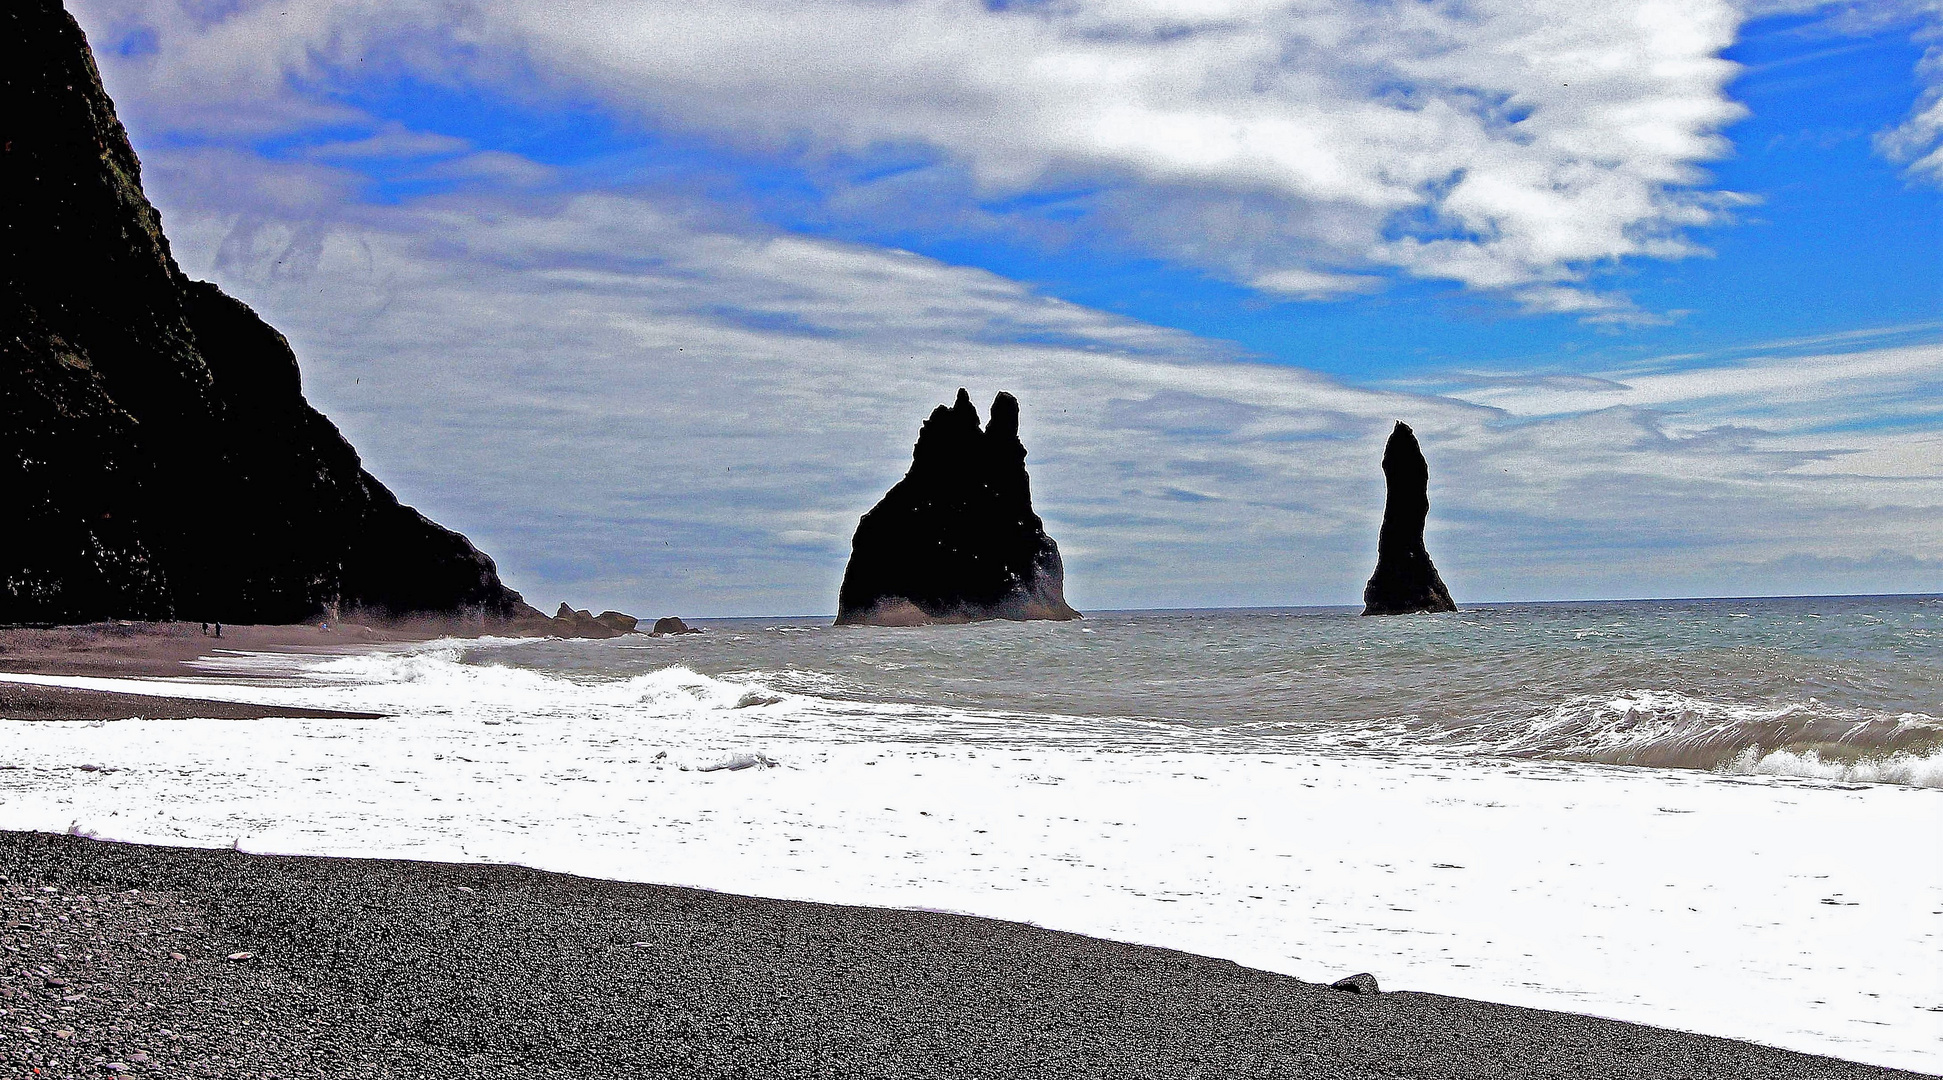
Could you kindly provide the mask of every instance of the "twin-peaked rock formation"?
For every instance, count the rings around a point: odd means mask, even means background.
[[[984,429],[966,391],[961,388],[952,407],[939,406],[921,428],[910,470],[859,523],[840,592],[837,624],[901,625],[993,619],[1072,619],[1080,616],[1063,598],[1063,565],[1057,547],[1033,511],[1024,448],[1018,437],[1019,405],[1010,393],[998,393]]]
[[[1379,540],[1379,555],[1376,569],[1365,590],[1365,615],[1456,611],[1456,606],[1425,549],[1424,532],[1428,509],[1428,467],[1411,427],[1398,421],[1388,441],[1382,463],[1387,485],[1386,507]]]
[[[80,29],[57,0],[10,0],[0,7],[0,507],[0,622],[71,622],[111,618],[294,622],[334,609],[392,615],[539,616],[499,580],[493,562],[461,536],[424,518],[363,469],[355,449],[304,398],[289,342],[240,302],[182,273],[140,183],[140,168]]]

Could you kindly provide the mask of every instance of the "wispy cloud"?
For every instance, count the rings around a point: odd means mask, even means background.
[[[1910,30],[1918,41],[1931,42],[1913,72],[1920,89],[1905,121],[1874,136],[1875,150],[1890,160],[1903,164],[1910,177],[1930,183],[1943,182],[1943,47],[1933,43],[1943,36],[1943,0],[1742,0],[1751,16],[1816,14],[1819,24],[1835,33],[1852,35],[1876,32],[1891,28]],[[1854,46],[1836,45],[1816,53],[1801,55],[1779,63],[1807,63],[1840,53]]]
[[[965,178],[963,198],[982,201],[1051,186],[1085,188],[1093,222],[1132,243],[1279,295],[1319,300],[1376,287],[1387,273],[1442,280],[1509,296],[1527,309],[1613,323],[1653,319],[1595,286],[1596,271],[1624,259],[1679,259],[1699,250],[1688,234],[1726,215],[1741,199],[1711,187],[1703,165],[1727,152],[1721,130],[1743,113],[1724,90],[1737,69],[1719,57],[1745,16],[1730,0],[1588,4],[1559,0],[1482,0],[1461,5],[1320,0],[1215,0],[992,5],[968,0],[727,0],[715,3],[476,0],[333,0],[329,3],[180,5],[163,0],[80,0],[99,36],[146,45],[115,64],[116,77],[158,124],[229,132],[346,122],[343,86],[377,76],[493,86],[512,97],[550,94],[591,101],[633,122],[800,164],[870,159],[901,147],[926,147],[926,171]]]
[[[1526,416],[1559,416],[1617,407],[1668,411],[1687,425],[1756,420],[1776,432],[1805,433],[1862,427],[1905,429],[1934,424],[1943,414],[1943,345],[1925,344],[1831,354],[1771,355],[1696,365],[1690,360],[1672,370],[1658,363],[1635,369],[1570,376],[1452,375],[1418,383],[1456,397]]]

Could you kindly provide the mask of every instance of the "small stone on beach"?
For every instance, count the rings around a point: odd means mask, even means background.
[[[1358,973],[1330,984],[1330,989],[1360,995],[1373,995],[1379,992],[1377,980],[1370,973]]]

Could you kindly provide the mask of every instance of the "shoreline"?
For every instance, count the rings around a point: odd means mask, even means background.
[[[0,672],[54,676],[64,675],[119,678],[170,678],[195,674],[195,663],[226,652],[336,653],[375,645],[416,643],[447,637],[480,637],[492,629],[472,621],[419,620],[391,625],[356,623],[271,625],[224,625],[221,638],[205,634],[197,622],[110,622],[50,627],[0,627]]]
[[[196,664],[226,652],[345,653],[380,645],[420,642],[479,630],[472,624],[424,622],[382,627],[356,623],[333,625],[241,625],[224,627],[223,637],[206,634],[198,623],[108,622],[67,626],[0,628],[0,674],[169,681],[199,675]],[[20,722],[297,718],[320,719],[383,719],[387,713],[235,702],[192,695],[153,694],[49,685],[0,679],[0,720]],[[252,685],[271,685],[272,679],[243,680]]]
[[[53,686],[0,680],[0,722],[75,722],[138,719],[158,720],[295,718],[357,720],[384,719],[386,713],[256,704],[191,697],[166,696]]]
[[[512,866],[266,855],[115,843],[39,833],[0,832],[8,953],[0,972],[0,1006],[8,1023],[0,1058],[62,1074],[182,1075],[385,1076],[944,1076],[1175,1077],[1189,1075],[1328,1077],[1915,1077],[1920,1075],[1670,1029],[1407,991],[1361,996],[1196,955],[956,914],[821,904],[575,877]]]

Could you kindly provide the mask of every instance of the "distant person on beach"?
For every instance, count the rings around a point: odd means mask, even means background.
[[[214,623],[214,636],[218,638],[222,637],[222,630],[220,621],[219,620]]]
[[[210,624],[206,621],[201,622],[201,631],[203,636],[210,636]]]

